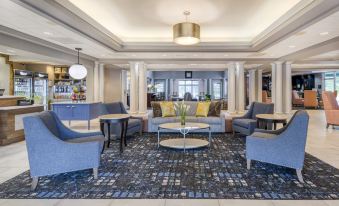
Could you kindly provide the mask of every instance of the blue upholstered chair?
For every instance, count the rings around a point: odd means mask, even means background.
[[[305,148],[305,144],[306,144],[309,116],[306,111],[301,110],[296,112],[288,124],[284,127],[278,130],[268,130],[256,129],[255,132],[246,138],[246,150],[247,168],[250,169],[251,160],[255,160],[296,169],[297,175],[300,182],[303,182],[303,178],[301,172],[304,164]]]
[[[248,135],[252,134],[255,129],[257,125],[257,121],[256,116],[258,114],[273,114],[274,110],[274,104],[268,103],[253,102],[250,107],[250,108],[247,113],[243,116],[239,117],[235,117],[232,119],[233,135],[237,132],[241,133],[242,134]]]
[[[30,169],[30,174],[33,179],[32,184],[32,189],[34,190],[38,183],[39,177],[74,171],[88,169],[93,169],[94,178],[97,178],[101,152],[105,140],[100,132],[86,133],[79,133],[69,129],[60,121],[54,112],[50,111],[46,111],[35,115],[26,117],[23,119],[25,136]]]
[[[128,114],[122,102],[112,102],[114,103],[110,103],[102,104],[102,109],[101,113],[104,115],[105,114]],[[128,122],[127,134],[125,135],[132,135],[135,133],[139,132],[140,135],[142,135],[142,131],[143,129],[142,124],[143,126],[143,121],[142,117],[135,117],[131,116]],[[116,137],[120,137],[121,133],[121,125],[117,123],[115,126],[114,124],[110,127],[111,129],[111,134],[115,135]]]

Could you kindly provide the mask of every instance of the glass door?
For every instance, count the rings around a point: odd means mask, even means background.
[[[14,95],[17,96],[25,97],[27,99],[31,99],[32,97],[32,73],[28,71],[19,70],[15,70],[14,81]]]
[[[48,101],[48,75],[46,74],[40,73],[36,73],[34,76],[34,103],[36,104],[40,104],[47,105]]]

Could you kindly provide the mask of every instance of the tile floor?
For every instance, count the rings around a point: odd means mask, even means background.
[[[26,206],[30,205],[39,206],[69,206],[78,205],[85,206],[89,205],[94,206],[135,206],[133,205],[141,206],[145,205],[150,206],[230,206],[311,206],[339,206],[339,201],[279,201],[247,200],[172,200],[160,200],[155,200],[0,200],[0,206],[10,206],[19,205]],[[308,133],[308,138],[306,147],[306,151],[311,154],[333,166],[339,169],[339,129],[326,129],[325,124],[325,116],[323,111],[317,110],[309,110],[310,118],[310,123]],[[21,142],[11,145],[0,147],[0,183],[5,181],[27,170],[28,170],[28,163],[25,142]],[[75,122],[70,126],[74,129],[81,131],[86,130],[86,122]],[[98,125],[97,120],[93,120],[91,130],[98,130]]]

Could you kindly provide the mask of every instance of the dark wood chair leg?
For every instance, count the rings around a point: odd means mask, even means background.
[[[124,137],[124,143],[126,147],[127,145],[127,135],[128,125],[128,121],[126,121],[125,124]]]
[[[124,152],[123,151],[123,147],[124,135],[124,122],[121,122],[121,127],[120,142],[120,153]]]
[[[107,147],[108,149],[110,144],[111,138],[110,140],[111,136],[110,123],[107,124],[108,132],[108,138],[107,143]]]

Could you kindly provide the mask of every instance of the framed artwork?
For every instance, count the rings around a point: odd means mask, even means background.
[[[185,78],[192,78],[192,71],[185,71]]]

